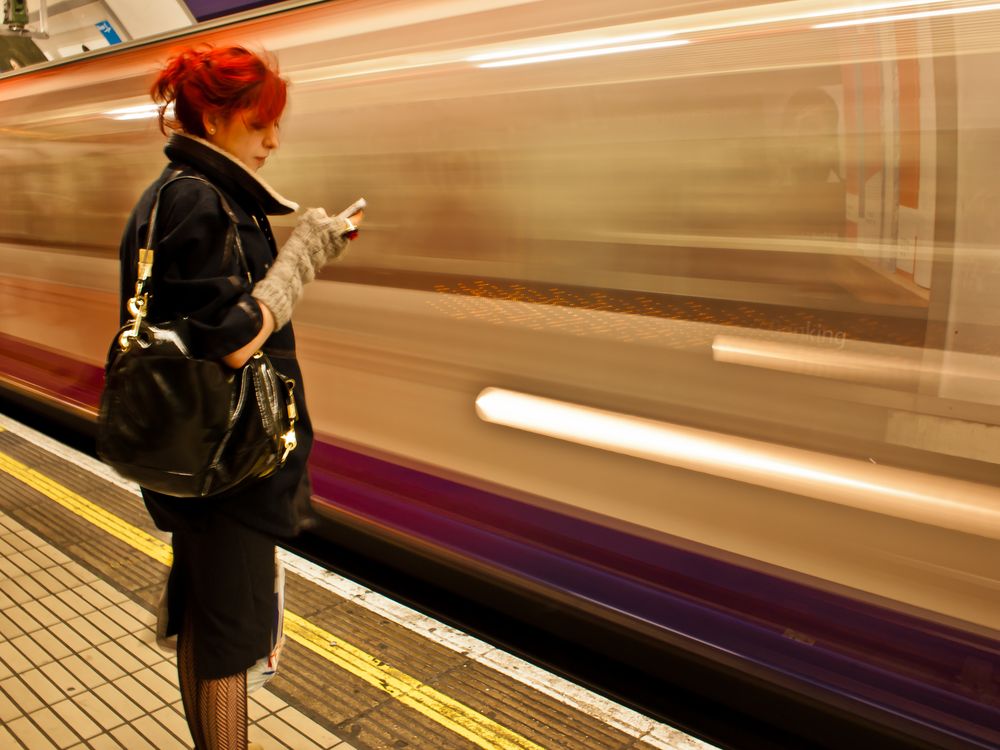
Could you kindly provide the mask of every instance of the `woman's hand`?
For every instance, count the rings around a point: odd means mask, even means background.
[[[339,257],[347,244],[349,234],[357,231],[357,224],[346,218],[338,216],[331,217],[321,208],[310,208],[301,215],[289,239],[279,250],[277,256],[265,275],[253,288],[252,296],[270,310],[274,318],[274,329],[280,329],[290,320],[293,308],[301,296],[305,285],[312,281],[326,263]],[[356,216],[361,220],[361,212],[357,212]]]
[[[352,231],[347,232],[344,236],[351,240],[355,239],[358,235],[359,229],[364,217],[364,211],[362,210],[351,215],[346,219],[356,228]]]

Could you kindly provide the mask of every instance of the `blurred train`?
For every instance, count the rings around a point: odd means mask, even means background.
[[[363,194],[370,206],[361,240],[309,290],[295,317],[308,397],[320,439],[312,459],[316,506],[345,540],[372,538],[641,637],[650,665],[661,655],[694,654],[742,680],[879,727],[900,740],[936,747],[1000,746],[1000,301],[1000,5],[940,0],[736,2],[624,0],[346,0],[324,3],[289,2],[179,33],[0,76],[0,379],[5,391],[94,419],[106,348],[116,328],[117,244],[127,213],[165,161],[147,93],[153,70],[181,43],[234,41],[273,51],[292,86],[280,147],[262,176],[299,204],[339,209]],[[293,223],[278,219],[279,243]]]

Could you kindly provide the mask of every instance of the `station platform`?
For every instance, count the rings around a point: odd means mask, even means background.
[[[154,610],[170,563],[169,537],[152,527],[136,488],[99,463],[0,414],[0,748],[80,750],[171,750],[191,747],[176,680],[175,655],[156,646]],[[286,569],[285,645],[278,674],[266,687],[250,695],[250,738],[268,750],[458,750],[467,748],[601,750],[710,750],[711,746],[602,697],[282,550],[279,554]]]

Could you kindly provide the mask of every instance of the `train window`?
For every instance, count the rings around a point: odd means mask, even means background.
[[[945,103],[932,86],[941,71],[933,59],[864,61],[759,70],[740,70],[739,44],[730,43],[724,58],[705,51],[680,75],[654,75],[632,60],[619,72],[611,62],[577,63],[587,72],[555,73],[540,86],[501,72],[468,82],[475,94],[425,102],[418,78],[404,88],[375,81],[363,95],[367,107],[330,108],[327,114],[337,131],[366,134],[365,156],[346,156],[358,173],[384,177],[392,192],[384,196],[398,222],[412,226],[405,248],[374,232],[365,254],[330,272],[341,278],[364,278],[364,266],[379,265],[381,283],[427,284],[455,293],[604,309],[790,333],[816,332],[836,344],[849,339],[922,348],[927,343],[932,281],[939,280],[938,301],[946,299],[947,264],[934,264],[934,231],[943,218],[935,197],[950,190],[936,157],[947,134],[934,133],[934,117]],[[307,137],[289,148],[319,147]],[[393,92],[380,101],[379,88]]]

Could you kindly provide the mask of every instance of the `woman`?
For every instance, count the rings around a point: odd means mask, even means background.
[[[160,130],[174,130],[164,151],[171,162],[139,200],[130,217],[121,245],[122,320],[129,318],[124,306],[135,286],[137,253],[146,237],[151,208],[159,193],[155,232],[157,241],[149,319],[153,322],[188,318],[195,356],[219,359],[238,369],[261,347],[278,370],[295,381],[298,445],[278,472],[209,499],[186,501],[143,490],[144,501],[157,527],[172,532],[174,560],[167,584],[167,636],[178,635],[178,676],[188,725],[198,750],[247,748],[246,670],[271,650],[274,615],[275,540],[297,534],[309,516],[310,485],[305,465],[313,437],[289,318],[303,287],[327,261],[339,255],[363,218],[360,212],[347,219],[327,216],[323,209],[310,209],[301,216],[288,242],[278,251],[266,216],[292,213],[299,207],[279,195],[255,174],[279,143],[279,121],[285,105],[287,85],[270,62],[240,47],[186,49],[170,59],[152,86],[153,100],[160,104]],[[236,216],[245,255],[254,284],[251,290],[236,258],[223,252],[231,221],[220,200],[220,193]],[[165,117],[172,103],[175,117]]]

